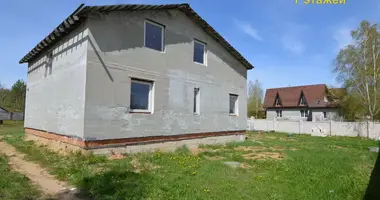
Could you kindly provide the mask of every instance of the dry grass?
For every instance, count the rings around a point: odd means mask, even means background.
[[[242,157],[247,160],[262,160],[271,159],[280,160],[284,159],[284,155],[283,153],[275,152],[254,152],[256,153],[251,153],[243,154]]]

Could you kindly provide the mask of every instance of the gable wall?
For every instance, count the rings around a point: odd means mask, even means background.
[[[88,18],[90,40],[88,48],[88,60],[86,90],[85,127],[85,137],[90,140],[101,139],[154,136],[155,135],[169,135],[236,130],[246,130],[246,83],[247,69],[227,52],[223,47],[202,30],[182,12],[177,10],[163,11],[113,12],[106,14],[94,14]],[[129,113],[131,77],[150,80],[154,81],[154,114]],[[144,47],[144,19],[149,19],[165,25],[165,52],[160,52]],[[193,62],[193,41],[194,37],[207,43],[208,55],[207,67]],[[229,114],[229,93],[239,94],[239,116],[233,118]],[[200,87],[201,98],[200,103],[200,115],[193,115],[193,93],[194,87]]]
[[[27,85],[24,127],[31,128],[81,138],[83,137],[84,121],[85,84],[87,55],[87,29],[85,23],[79,27],[61,40],[61,41],[50,49],[53,55],[52,64],[52,74],[45,77],[45,69],[47,65],[47,51],[34,60],[29,62],[27,80]]]

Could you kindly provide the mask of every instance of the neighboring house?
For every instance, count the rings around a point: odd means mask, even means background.
[[[0,124],[3,124],[3,120],[8,120],[10,115],[9,116],[9,111],[2,107],[0,107]]]
[[[28,64],[27,87],[25,117],[25,127],[27,135],[35,139],[48,138],[86,149],[96,149],[106,147],[121,147],[122,152],[142,144],[157,145],[162,142],[173,141],[200,143],[215,143],[242,140],[247,126],[247,96],[246,87],[247,71],[254,67],[187,4],[174,4],[170,5],[137,5],[81,6],[26,55],[19,62]]]
[[[339,98],[347,91],[343,88],[334,88],[328,89],[325,84],[318,84],[316,85],[308,85],[291,87],[275,88],[267,89],[266,92],[264,102],[264,107],[266,110],[266,115],[267,119],[279,118],[285,120],[303,120],[312,121],[335,120],[340,119],[341,114],[338,105]]]

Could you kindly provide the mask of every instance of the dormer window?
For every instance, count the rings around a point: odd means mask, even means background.
[[[281,102],[278,94],[277,94],[275,102],[275,106],[281,106]]]
[[[306,99],[302,91],[300,99],[299,103],[300,101],[299,105],[306,105]]]
[[[278,97],[276,100],[276,106],[280,106],[280,101]]]

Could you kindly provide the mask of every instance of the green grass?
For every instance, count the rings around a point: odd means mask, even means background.
[[[313,137],[305,135],[297,135],[289,138],[286,134],[268,133],[260,137],[255,133],[248,133],[248,140],[242,143],[216,146],[203,146],[204,151],[197,155],[192,154],[184,147],[173,153],[147,153],[132,155],[128,155],[125,159],[112,161],[100,156],[84,156],[77,154],[68,157],[64,157],[28,142],[22,140],[22,130],[19,126],[18,133],[12,132],[13,137],[7,137],[6,141],[15,146],[18,150],[27,154],[29,159],[34,160],[46,167],[61,180],[65,180],[83,189],[90,198],[101,199],[186,199],[192,200],[203,199],[282,199],[286,200],[303,199],[361,199],[365,192],[371,172],[376,160],[377,154],[368,152],[368,147],[379,145],[375,141],[358,138],[338,137]],[[282,156],[277,159],[268,158],[251,160],[244,157],[246,153],[254,155],[269,153]],[[223,164],[223,161],[237,161],[243,163],[245,168],[232,168]],[[220,160],[209,160],[218,156]],[[238,150],[245,147],[246,151]],[[8,127],[14,131],[15,127]]]
[[[29,181],[29,179],[22,175],[16,172],[11,171],[9,168],[7,159],[4,155],[0,155],[0,199],[14,200],[18,200],[37,199],[39,196],[40,192],[37,188],[36,186],[32,185]]]
[[[39,189],[35,186],[31,184],[28,178],[19,173],[12,171],[9,166],[7,158],[5,155],[0,154],[0,199],[15,200],[23,200],[36,199],[39,197],[40,193]],[[10,130],[10,132],[15,131],[19,131],[18,127],[20,123],[14,123],[10,124],[8,123],[4,125],[0,125],[0,135],[5,133],[5,131]]]

